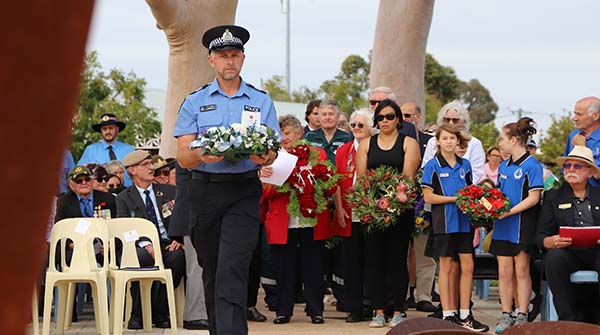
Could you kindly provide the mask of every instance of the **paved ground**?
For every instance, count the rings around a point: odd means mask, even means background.
[[[295,305],[294,316],[289,324],[275,326],[272,322],[275,313],[267,311],[262,303],[258,307],[261,312],[268,316],[269,320],[263,323],[249,322],[250,335],[302,335],[307,334],[330,335],[385,335],[390,328],[370,329],[367,322],[349,324],[344,321],[345,313],[335,312],[335,307],[328,303],[324,314],[325,324],[319,325],[313,325],[303,312],[304,305]],[[488,302],[480,300],[474,296],[474,306],[473,311],[476,319],[488,325],[492,330],[500,314],[500,307],[496,288],[491,288]],[[96,333],[92,310],[86,309],[79,322],[75,323],[65,334],[74,335],[90,335]],[[153,328],[152,332],[146,333],[142,330],[136,331],[131,331],[124,329],[123,334],[170,334],[170,330]],[[178,328],[178,334],[192,334],[201,335],[208,334],[208,331],[195,331]],[[407,318],[422,316],[428,314],[409,309]],[[54,322],[51,327],[51,334],[55,334],[54,329]],[[32,329],[30,325],[27,334],[32,334]],[[261,296],[258,301],[263,301]]]

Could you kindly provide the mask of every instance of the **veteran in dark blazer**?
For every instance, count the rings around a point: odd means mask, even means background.
[[[68,178],[69,190],[61,195],[58,199],[55,222],[67,218],[105,216],[110,215],[110,217],[115,217],[116,213],[115,197],[110,193],[94,190],[92,188],[92,184],[91,179],[92,175],[88,168],[81,166],[75,166],[69,173]]]
[[[559,236],[560,226],[582,227],[600,226],[600,188],[591,186],[588,181],[591,176],[600,173],[600,169],[595,164],[592,152],[589,148],[582,146],[575,146],[568,156],[556,158],[558,165],[563,167],[565,182],[560,188],[545,192],[542,205],[541,216],[538,222],[536,241],[538,246],[545,251],[544,260],[544,269],[547,281],[552,293],[559,320],[583,321],[585,311],[576,309],[577,292],[570,280],[571,273],[581,270],[594,270],[600,273],[600,239],[594,247],[584,248],[577,248],[573,246],[572,238]]]
[[[119,193],[116,199],[118,217],[141,217],[153,222],[157,228],[160,239],[160,246],[154,246],[146,239],[141,238],[137,243],[137,253],[141,267],[154,266],[154,253],[159,251],[155,248],[160,247],[165,268],[171,269],[175,288],[179,285],[185,273],[185,257],[182,243],[170,238],[167,233],[169,226],[170,219],[173,213],[175,194],[175,186],[153,183],[154,177],[154,171],[151,156],[147,151],[137,150],[128,154],[124,159],[123,163],[133,182],[132,186]],[[155,326],[161,328],[170,328],[166,289],[165,285],[161,284],[158,288],[153,289],[152,300],[152,313]],[[143,329],[139,285],[132,285],[133,306],[130,320],[128,324],[128,329]]]

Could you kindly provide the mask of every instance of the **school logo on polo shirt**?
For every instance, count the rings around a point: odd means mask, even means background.
[[[515,173],[513,174],[514,178],[518,180],[519,179],[523,176],[523,172],[521,168],[519,168],[513,172]]]
[[[465,179],[466,173],[466,171],[461,167],[459,171],[460,177],[461,179]]]

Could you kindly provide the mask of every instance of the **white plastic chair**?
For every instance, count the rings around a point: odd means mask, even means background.
[[[46,275],[43,324],[43,334],[48,335],[50,331],[50,315],[54,286],[58,287],[59,292],[57,301],[58,307],[58,316],[56,328],[56,334],[63,334],[67,325],[65,321],[68,302],[68,288],[76,283],[86,282],[91,284],[92,288],[97,333],[109,334],[109,328],[107,290],[108,255],[104,252],[104,262],[102,267],[98,267],[95,256],[94,245],[95,237],[107,242],[109,237],[107,226],[103,219],[87,218],[72,218],[59,221],[53,226],[51,234],[49,265]],[[65,251],[67,240],[71,240],[73,244],[73,250],[71,262],[67,266]],[[59,242],[61,250],[60,255],[60,272],[56,267],[56,249]]]
[[[139,281],[142,307],[143,329],[148,332],[152,329],[151,310],[151,290],[152,282],[156,280],[166,284],[172,334],[177,334],[177,323],[174,288],[170,269],[165,269],[160,250],[160,242],[156,227],[152,222],[142,218],[118,218],[111,220],[108,225],[110,238],[110,249],[112,255],[116,255],[116,240],[119,239],[122,243],[122,252],[120,266],[117,266],[116,257],[111,257],[109,269],[109,279],[111,283],[111,304],[110,319],[112,324],[114,335],[121,335],[123,327],[123,317],[127,283],[131,281]],[[155,249],[154,258],[156,269],[146,268],[140,268],[136,250],[136,242],[141,237],[148,237]]]

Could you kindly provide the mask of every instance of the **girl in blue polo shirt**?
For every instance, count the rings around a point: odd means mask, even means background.
[[[482,325],[474,320],[470,311],[471,289],[474,265],[473,256],[473,235],[468,217],[459,210],[455,203],[457,199],[456,194],[462,188],[472,183],[471,165],[469,161],[460,157],[455,154],[456,147],[467,144],[467,136],[452,124],[447,123],[440,126],[436,133],[438,152],[424,167],[422,182],[423,194],[425,202],[432,204],[432,217],[434,240],[432,251],[432,257],[439,257],[439,278],[440,296],[444,320],[478,331]],[[460,277],[458,286],[454,274],[458,269],[460,265]],[[460,310],[456,307],[459,299]]]
[[[496,327],[496,333],[500,334],[503,330],[511,326],[527,323],[527,314],[531,289],[531,282],[529,270],[530,255],[534,250],[534,244],[537,218],[541,192],[543,188],[543,174],[542,165],[526,151],[526,143],[529,138],[536,133],[533,119],[524,116],[517,121],[504,126],[500,134],[499,147],[502,152],[510,153],[510,157],[501,163],[498,169],[498,184],[501,191],[509,198],[511,205],[510,211],[500,217],[495,223],[490,252],[497,256],[499,271],[499,290],[503,313]],[[511,317],[513,297],[517,297],[515,304],[520,310],[515,319]],[[516,288],[513,280],[516,276]]]

